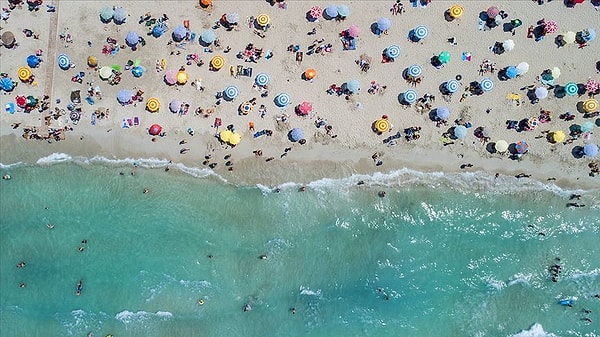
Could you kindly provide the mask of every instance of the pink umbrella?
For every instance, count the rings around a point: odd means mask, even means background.
[[[169,70],[165,73],[164,78],[165,82],[170,85],[172,85],[176,83],[177,81],[177,72],[174,70]]]
[[[308,102],[309,101],[304,101],[299,105],[297,109],[299,115],[305,116],[311,113],[312,111],[312,103]]]
[[[348,28],[348,34],[350,37],[357,38],[360,34],[360,28],[357,26],[353,24]]]
[[[555,33],[557,30],[558,32],[558,26],[556,22],[552,20],[545,22],[545,32],[550,34],[551,33]]]
[[[494,19],[499,13],[499,8],[495,6],[492,6],[487,9],[486,13],[489,18]]]
[[[321,17],[322,15],[323,10],[321,7],[314,5],[316,6],[312,6],[309,11],[309,15],[315,20]]]
[[[586,83],[585,86],[586,90],[591,93],[593,93],[597,92],[600,88],[600,83],[597,81],[593,79],[589,79]]]

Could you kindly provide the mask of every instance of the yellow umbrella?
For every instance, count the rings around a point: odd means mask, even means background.
[[[502,153],[507,151],[509,147],[509,144],[504,140],[498,140],[495,144],[495,150],[498,152]]]
[[[585,112],[594,112],[598,110],[599,106],[599,104],[597,100],[593,99],[587,99],[583,104],[583,108]]]
[[[30,68],[26,66],[25,66],[18,68],[18,78],[22,81],[24,82],[29,81],[32,75],[32,72]]]
[[[256,17],[256,21],[258,24],[259,25],[263,27],[269,24],[270,20],[270,18],[267,14],[263,13],[261,14],[260,14]]]
[[[219,139],[223,142],[229,142],[233,134],[233,132],[229,130],[222,130],[219,135]]]
[[[462,6],[458,5],[452,5],[449,10],[449,13],[452,18],[458,18],[463,15],[464,11],[464,9]]]
[[[232,133],[229,139],[228,143],[234,146],[240,143],[241,141],[241,134],[237,133]]]
[[[566,137],[565,133],[563,131],[559,130],[551,133],[552,141],[554,143],[560,143],[564,141]]]
[[[153,113],[158,111],[160,107],[160,102],[157,97],[152,97],[148,99],[146,106],[147,110]]]
[[[213,57],[210,62],[211,67],[215,70],[217,70],[221,69],[224,65],[225,61],[222,55],[217,55]]]
[[[179,71],[177,74],[177,83],[182,85],[186,83],[188,80],[188,74],[184,71]]]
[[[88,56],[87,61],[88,66],[92,67],[96,67],[98,65],[96,57],[92,56]]]
[[[388,120],[383,118],[379,119],[374,122],[374,126],[377,132],[381,133],[384,132],[388,131],[390,127],[390,124]]]
[[[563,41],[567,43],[574,43],[576,39],[576,33],[571,31],[569,31],[563,35]]]
[[[112,68],[108,66],[103,66],[99,71],[99,77],[104,80],[108,79],[112,74]]]

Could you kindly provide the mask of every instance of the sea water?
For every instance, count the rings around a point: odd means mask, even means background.
[[[79,160],[55,155],[32,165],[1,166],[13,178],[0,183],[0,330],[2,336],[102,336],[387,336],[600,336],[600,299],[592,297],[600,292],[600,191],[579,191],[584,208],[565,208],[570,191],[532,181],[467,173],[458,175],[413,172],[408,170],[336,180],[325,179],[308,184],[302,193],[293,182],[279,186],[235,186],[207,171],[177,166],[165,173],[160,162],[106,162],[102,160]],[[559,263],[563,270],[553,283],[548,267]],[[557,304],[561,299],[574,299],[573,308]],[[80,296],[75,294],[79,280],[83,282]],[[15,267],[21,261],[27,262],[24,268]],[[242,311],[247,303],[252,310]]]

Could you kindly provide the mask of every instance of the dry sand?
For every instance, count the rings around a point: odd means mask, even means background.
[[[44,49],[43,63],[33,71],[39,81],[36,87],[21,82],[14,91],[0,96],[3,106],[17,95],[51,96],[51,107],[65,108],[72,90],[81,89],[83,98],[90,80],[101,87],[104,98],[92,106],[83,101],[83,118],[74,126],[66,117],[52,122],[52,127],[73,126],[74,130],[66,133],[66,141],[50,142],[21,139],[22,126],[42,126],[42,114],[36,111],[26,114],[21,111],[0,114],[0,150],[2,163],[31,162],[54,153],[91,157],[98,155],[112,159],[158,158],[193,167],[203,167],[204,156],[211,152],[218,174],[235,183],[272,185],[290,181],[303,183],[324,177],[344,177],[356,173],[388,172],[405,167],[423,171],[459,172],[461,164],[474,164],[465,170],[514,175],[523,171],[542,181],[554,176],[558,186],[586,187],[598,183],[598,177],[588,177],[590,158],[576,159],[571,152],[574,146],[583,146],[586,141],[582,138],[569,145],[548,143],[542,131],[568,130],[571,124],[585,121],[575,106],[587,97],[548,98],[534,105],[526,99],[519,107],[505,98],[511,92],[525,94],[520,88],[536,83],[536,78],[546,69],[558,67],[563,71],[556,84],[583,83],[590,78],[600,79],[594,68],[600,49],[597,39],[581,50],[574,44],[557,49],[553,34],[538,42],[526,37],[527,28],[543,18],[558,22],[559,33],[599,27],[600,13],[588,2],[570,9],[557,0],[541,6],[531,1],[497,1],[493,3],[509,14],[508,20],[519,17],[523,22],[514,36],[498,27],[488,31],[478,30],[478,17],[492,2],[464,1],[465,15],[448,23],[443,12],[454,3],[434,0],[427,8],[414,8],[404,0],[406,12],[396,16],[390,14],[391,1],[349,1],[350,15],[343,23],[322,19],[309,23],[304,15],[314,3],[326,7],[330,2],[289,1],[285,10],[262,1],[215,1],[212,10],[200,9],[191,1],[122,1],[112,2],[60,0],[52,2],[58,7],[57,13],[30,12],[25,8],[16,8],[1,29],[14,32],[20,45],[11,50],[1,47],[1,71],[16,79],[18,67],[24,65],[26,57],[39,48]],[[438,128],[428,115],[400,105],[397,96],[410,87],[402,77],[402,70],[414,63],[422,64],[424,79],[416,89],[420,96],[429,92],[437,97],[433,107],[447,105],[450,109],[449,127],[459,116],[472,123],[468,137],[444,147],[438,138],[448,127]],[[205,53],[197,40],[180,49],[169,43],[174,27],[189,19],[191,31],[198,34],[212,27],[223,13],[239,12],[240,24],[235,31],[215,30],[222,47],[231,46],[229,54],[218,48],[212,53]],[[490,92],[458,101],[466,83],[480,80],[479,65],[485,58],[496,64],[499,69],[525,61],[531,65],[530,73],[512,80],[500,81],[493,73],[495,88]],[[88,55],[97,56],[100,65],[124,65],[129,60],[139,60],[146,71],[142,77],[134,78],[129,71],[124,72],[119,85],[111,86],[100,80],[96,71],[86,66]],[[491,143],[502,138],[510,143],[525,140],[530,144],[530,151],[520,160],[513,160],[504,155],[489,152],[472,133],[480,125],[490,130]],[[162,80],[164,72],[155,72],[155,60],[166,58],[168,69],[176,70],[186,63],[185,55],[197,52],[205,63],[202,67],[185,66],[191,80],[184,86],[167,86]],[[145,102],[123,107],[115,99],[119,89],[143,89],[145,98],[158,97],[162,105],[159,114],[145,111]],[[108,36],[123,44],[127,33],[133,30],[144,37],[148,44],[134,51],[128,48],[108,57],[100,52]],[[505,128],[505,120],[518,120],[539,114],[540,109],[553,111],[553,120],[531,131],[517,132]],[[241,144],[233,148],[220,144],[214,136],[216,131],[212,126],[215,117],[222,118],[223,127],[232,123],[243,136]],[[196,107],[213,107],[216,93],[228,85],[237,85],[241,95],[233,102],[225,102],[215,107],[215,112],[209,119],[193,115]],[[169,31],[159,39],[146,35],[148,28],[137,21],[148,10],[157,18],[164,12],[169,16]],[[305,53],[312,41],[320,38],[333,45],[332,52],[321,55],[305,55],[300,64],[286,48],[297,43]],[[130,13],[125,25],[101,24],[98,13],[105,5],[122,6]],[[332,83],[340,84],[358,78],[363,89],[349,100],[325,93]],[[251,42],[260,49],[273,51],[273,57],[250,64],[236,58],[236,54]],[[410,126],[422,126],[420,139],[409,142],[401,138],[395,146],[384,145],[382,140]],[[359,25],[361,31],[356,50],[344,51],[338,35],[351,24]],[[246,25],[246,19],[261,13],[270,14],[271,26],[262,39]],[[267,106],[268,114],[261,119],[256,109],[245,117],[237,113],[239,104],[254,97]],[[438,87],[458,74],[462,75],[461,88],[448,103],[443,100]],[[261,72],[270,74],[270,95],[264,98],[252,87],[255,75]],[[371,123],[386,113],[395,128],[389,133],[378,135],[371,131]],[[429,26],[429,35],[421,44],[407,41],[408,31],[419,24]],[[391,19],[392,25],[387,35],[374,36],[369,27],[382,15]],[[401,56],[393,63],[381,64],[381,52],[392,43],[401,47]],[[169,113],[168,104],[174,98],[190,104],[190,112],[185,116]],[[488,48],[496,42],[513,39],[517,47],[501,55],[495,55]],[[450,52],[452,60],[440,70],[430,65],[430,58],[444,50]],[[290,143],[286,131],[293,127],[304,128],[307,144]],[[231,64],[253,67],[253,77],[231,77],[228,68]],[[281,110],[274,105],[273,99],[278,92],[288,92],[293,100],[289,108]],[[295,116],[294,106],[305,100],[313,103],[314,112],[308,117]],[[91,125],[91,115],[97,107],[111,108],[111,118]],[[153,142],[146,129],[153,123],[161,123],[167,135]],[[56,66],[56,56],[61,53],[69,55],[75,67],[65,72]],[[368,73],[362,73],[355,62],[363,52],[374,58]],[[208,62],[216,54],[225,56],[225,67],[217,72],[209,71]],[[332,138],[314,124],[317,116],[327,119],[337,137]],[[274,136],[254,138],[246,125],[253,120],[257,130],[271,129]],[[384,93],[371,95],[367,91],[372,80],[388,87]],[[139,117],[141,125],[125,129],[121,127],[123,119]],[[307,68],[317,69],[317,77],[311,82],[300,78]],[[578,115],[572,123],[560,120],[558,115],[572,110]],[[40,39],[25,38],[21,32],[26,27],[40,34]],[[220,158],[229,153],[235,165],[229,172]],[[72,81],[71,77],[80,71],[86,72],[82,85]],[[280,125],[275,118],[284,113],[290,115],[288,125]],[[200,77],[206,90],[202,93],[190,84]],[[377,167],[371,157],[374,152],[380,152],[383,165]],[[72,34],[73,43],[66,43],[58,38],[61,33]],[[472,54],[472,62],[461,61],[461,54],[466,51]],[[457,46],[447,43],[448,37],[457,37]],[[252,152],[260,148],[264,155],[257,159]],[[285,157],[280,157],[288,146],[292,148]],[[188,135],[186,129],[195,129],[195,136]],[[191,149],[185,154],[179,154],[182,147]],[[312,28],[316,28],[316,35],[306,35]],[[11,123],[21,123],[21,127],[13,129]]]

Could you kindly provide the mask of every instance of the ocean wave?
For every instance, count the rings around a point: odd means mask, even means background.
[[[300,286],[300,293],[301,295],[314,296],[318,298],[322,297],[321,296],[321,289],[314,291],[309,288],[304,286]]]
[[[518,333],[510,335],[508,336],[511,337],[557,337],[556,335],[545,331],[544,330],[541,324],[537,323],[535,323],[527,330],[523,330]]]
[[[143,323],[147,320],[157,318],[166,320],[172,318],[173,314],[167,311],[158,311],[154,313],[150,312],[142,311],[133,312],[131,311],[125,310],[120,312],[115,315],[115,319],[116,319],[127,325],[132,324],[138,324]]]

